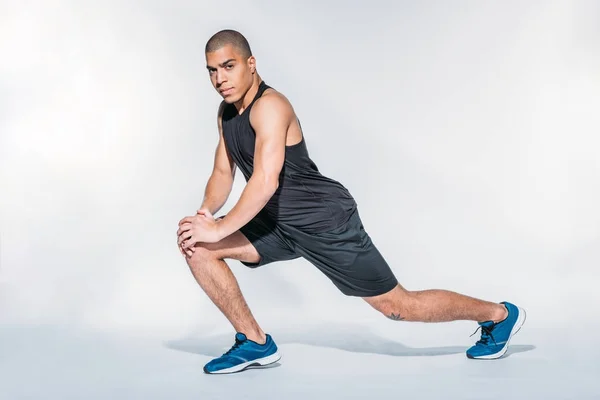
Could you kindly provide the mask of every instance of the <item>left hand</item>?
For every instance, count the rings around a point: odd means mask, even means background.
[[[183,218],[179,223],[179,228],[177,232],[178,238],[178,244],[184,249],[193,248],[198,242],[213,243],[217,242],[222,239],[218,230],[218,223],[210,213],[204,211],[204,213],[193,216]]]

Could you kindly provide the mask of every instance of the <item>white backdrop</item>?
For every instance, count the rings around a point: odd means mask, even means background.
[[[558,314],[562,321],[590,315],[586,305],[599,303],[593,291],[600,261],[600,94],[600,7],[597,2],[367,2],[169,2],[11,2],[0,2],[0,145],[1,220],[0,233],[0,322],[15,324],[57,324],[101,331],[124,331],[183,335],[194,330],[229,329],[227,323],[197,286],[176,247],[176,222],[199,207],[217,141],[216,112],[219,101],[206,73],[203,47],[210,35],[223,28],[239,29],[250,41],[263,79],[290,98],[301,120],[311,155],[323,173],[343,182],[357,199],[365,226],[403,284],[409,289],[446,288],[495,301],[510,300],[528,309],[532,324],[551,324]],[[302,260],[251,270],[230,261],[250,304],[266,331],[280,325],[297,326],[317,320],[380,320],[360,300],[343,297],[317,270]],[[244,184],[241,173],[223,213],[232,207]]]

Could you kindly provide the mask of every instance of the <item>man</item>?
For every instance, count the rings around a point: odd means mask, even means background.
[[[228,373],[241,371],[250,366],[262,366],[278,361],[280,356],[273,338],[264,332],[254,318],[225,259],[235,259],[252,268],[270,263],[303,257],[322,271],[344,295],[361,297],[376,310],[393,320],[431,322],[469,320],[478,322],[482,331],[480,340],[465,353],[470,358],[492,359],[504,356],[511,338],[521,327],[525,320],[525,311],[509,302],[495,303],[481,300],[444,290],[409,291],[402,287],[364,229],[354,199],[342,184],[321,174],[309,155],[300,124],[287,98],[267,85],[256,71],[256,60],[245,37],[234,30],[223,30],[212,36],[205,46],[207,67],[212,84],[223,99],[218,111],[219,138],[214,161],[214,169],[207,183],[204,200],[196,215],[184,218],[179,222],[178,243],[197,282],[236,330],[235,343],[230,350],[204,366],[205,373]],[[224,205],[231,191],[236,168],[240,169],[247,183],[238,201],[225,217],[215,219],[213,215]]]

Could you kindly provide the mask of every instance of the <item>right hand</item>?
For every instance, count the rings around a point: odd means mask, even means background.
[[[196,248],[193,246],[184,250],[180,245],[179,248],[183,256],[188,255],[186,256],[191,257]],[[211,215],[210,210],[207,208],[201,208],[197,210],[197,215]]]

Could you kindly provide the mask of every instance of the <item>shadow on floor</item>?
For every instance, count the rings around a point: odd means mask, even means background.
[[[417,348],[413,348],[380,336],[370,331],[365,326],[359,325],[324,324],[305,328],[291,332],[278,332],[274,338],[279,346],[286,344],[301,344],[322,347],[333,348],[350,352],[376,354],[395,356],[438,356],[465,353],[467,346],[452,346]],[[165,346],[170,349],[213,357],[218,357],[231,347],[234,342],[233,335],[227,334],[205,336],[194,336],[165,342]],[[528,345],[512,345],[507,352],[506,356],[517,353],[533,350],[536,346]]]

